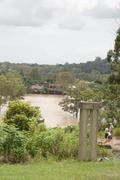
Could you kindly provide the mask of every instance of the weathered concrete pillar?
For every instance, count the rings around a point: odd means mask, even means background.
[[[79,147],[80,145],[79,152],[79,159],[82,160],[86,160],[86,150],[87,146],[86,148],[87,144],[87,120],[88,116],[87,111],[86,109],[82,109],[80,113],[80,124],[78,125],[80,125],[79,129],[80,127],[79,136]]]
[[[96,160],[97,156],[97,126],[98,114],[98,110],[95,109],[94,111],[94,109],[90,111],[90,160]]]
[[[79,130],[80,128],[79,135],[79,160],[87,160],[87,152],[86,154],[87,148],[87,141],[88,119],[88,112],[90,112],[90,130],[90,137],[89,141],[90,147],[90,160],[96,160],[97,156],[97,132],[98,110],[101,106],[102,108],[102,103],[94,102],[81,102],[79,106],[80,108],[80,117]]]

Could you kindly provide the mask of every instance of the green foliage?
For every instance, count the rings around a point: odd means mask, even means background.
[[[63,110],[67,111],[71,113],[75,113],[77,117],[78,109],[79,109],[78,105],[80,101],[90,101],[88,102],[95,101],[101,101],[103,98],[103,91],[102,93],[101,88],[102,84],[101,86],[99,85],[94,84],[96,83],[91,83],[87,81],[79,81],[75,83],[74,86],[72,86],[67,89],[65,98],[60,102],[60,104],[63,109]]]
[[[27,144],[27,136],[25,136],[25,134],[17,129],[13,126],[10,126],[5,124],[1,124],[0,127],[0,156],[3,157],[2,161],[7,162],[11,162],[13,163],[18,162],[25,161],[28,155],[26,148]]]
[[[48,156],[50,155],[54,156],[58,159],[62,159],[70,157],[76,157],[78,153],[78,129],[75,128],[72,133],[68,132],[67,133],[64,129],[60,129],[56,128],[57,129],[43,129],[40,133],[36,132],[30,137],[28,145],[28,150],[31,156],[34,157],[38,154],[46,158],[50,157]]]
[[[38,138],[42,132],[47,131],[47,130],[44,124],[43,123],[39,123],[41,124],[38,124],[36,128],[35,127],[34,131],[30,131],[28,135],[29,135],[29,140],[27,146],[28,151],[31,157],[33,158],[39,154],[41,153],[40,147],[38,146],[37,141]]]
[[[20,100],[15,100],[17,101],[11,101],[8,106],[8,111],[7,109],[6,115],[4,121],[6,123],[10,125],[13,125],[17,128],[22,131],[22,130],[29,131],[30,129],[35,127],[39,122],[40,117],[39,110],[36,108],[30,105],[30,104]]]
[[[66,63],[64,65],[60,64],[54,65],[48,65],[28,64],[15,64],[7,62],[1,63],[0,64],[0,73],[1,75],[5,75],[7,72],[12,71],[19,73],[22,78],[23,79],[28,91],[30,91],[30,88],[32,84],[47,84],[51,83],[55,84],[57,82],[61,83],[59,82],[65,83],[63,84],[70,83],[75,79],[79,80],[94,81],[101,81],[101,77],[107,74],[110,74],[110,66],[106,59],[102,60],[101,58],[97,57],[95,60],[90,62],[77,64],[75,63],[72,64]],[[63,82],[62,80],[63,78]]]
[[[10,97],[11,99],[15,99],[17,97],[22,97],[20,96],[24,95],[25,91],[25,88],[23,82],[21,78],[18,74],[14,73],[8,73],[4,75],[0,75],[0,95],[4,97]]]
[[[13,126],[5,124],[1,124],[0,127],[0,160],[2,156],[2,161],[9,162],[22,162],[27,160],[31,158],[38,158],[36,159],[44,158],[48,159],[51,156],[59,160],[69,158],[77,158],[78,156],[78,150],[79,142],[78,138],[79,136],[79,132],[78,128],[75,127],[71,129],[69,128],[62,129],[60,128],[47,129],[44,125],[45,124],[40,124],[33,130],[35,131],[27,131],[29,132],[24,131],[20,131],[16,128]],[[109,152],[105,149],[97,148],[98,156],[109,156]],[[89,148],[89,143],[88,146]]]
[[[114,130],[114,136],[120,137],[120,127],[116,128]]]
[[[108,151],[109,150],[103,147],[97,147],[97,153],[98,157],[112,157],[112,152]]]
[[[56,82],[62,84],[64,88],[70,84],[72,81],[73,83],[73,77],[71,73],[69,72],[61,72],[57,74],[56,77]]]
[[[63,142],[63,137],[64,135],[63,130],[59,129],[60,130],[56,129],[56,130],[54,129],[52,130],[48,130],[41,133],[40,134],[37,138],[36,141],[36,145],[39,149],[40,148],[42,155],[42,156],[47,157],[47,153],[48,154],[58,155],[59,151],[59,146],[61,142],[62,140]]]
[[[120,26],[118,30],[117,30],[115,42],[114,46],[114,50],[110,50],[108,53],[107,58],[109,62],[113,62],[114,63],[120,62]],[[113,69],[116,67],[114,65],[116,64],[113,64]]]
[[[114,50],[110,50],[108,53],[107,58],[111,65],[112,73],[109,78],[108,81],[109,85],[107,90],[108,90],[107,92],[108,96],[107,100],[108,100],[108,105],[107,107],[108,109],[111,114],[112,118],[114,118],[119,124],[120,120],[120,28],[119,28],[116,34],[116,37],[114,46]],[[112,102],[111,105],[109,102]],[[112,105],[112,109],[111,107]]]
[[[85,81],[80,81],[76,83],[74,88],[73,86],[70,90],[71,95],[69,95],[75,99],[75,100],[80,101],[85,101],[89,99],[91,99],[91,98],[93,95],[93,91],[89,86],[89,82]]]
[[[25,91],[25,87],[22,79],[21,79],[20,75],[19,75],[15,73],[7,73],[4,75],[0,75],[0,105],[4,104],[7,100],[18,98],[19,98],[24,95]]]
[[[60,145],[60,150],[58,156],[59,154],[58,158],[61,159],[69,158],[69,157],[73,158],[77,158],[78,156],[78,141],[79,141],[78,139],[79,135],[78,130],[76,127],[71,133],[69,132],[64,135],[64,138]]]

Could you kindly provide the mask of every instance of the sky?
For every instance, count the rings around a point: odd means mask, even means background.
[[[93,61],[97,57],[105,58],[107,53],[109,49],[113,49],[117,29],[120,25],[120,0],[54,0],[0,0],[0,62],[7,61],[17,63],[27,63],[50,64],[62,64],[67,62],[70,63],[79,63],[89,61]]]

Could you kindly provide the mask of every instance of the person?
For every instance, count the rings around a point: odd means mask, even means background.
[[[108,128],[105,128],[105,139],[107,139],[109,130]]]
[[[109,128],[108,126],[109,131],[111,134],[111,136],[113,132],[113,128],[114,128],[112,123],[109,123]]]
[[[112,139],[112,135],[110,131],[108,131],[108,134],[107,139],[110,140]]]
[[[109,127],[106,127],[105,130],[105,143],[109,142],[112,138],[112,127],[110,123]]]

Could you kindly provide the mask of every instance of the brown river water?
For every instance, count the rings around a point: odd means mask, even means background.
[[[26,101],[30,103],[34,106],[35,106],[39,107],[42,115],[43,119],[45,119],[45,125],[48,127],[65,127],[71,125],[76,125],[78,124],[78,120],[71,115],[70,113],[63,111],[59,105],[58,105],[61,100],[62,100],[63,96],[55,95],[27,95],[24,97],[25,101]]]

